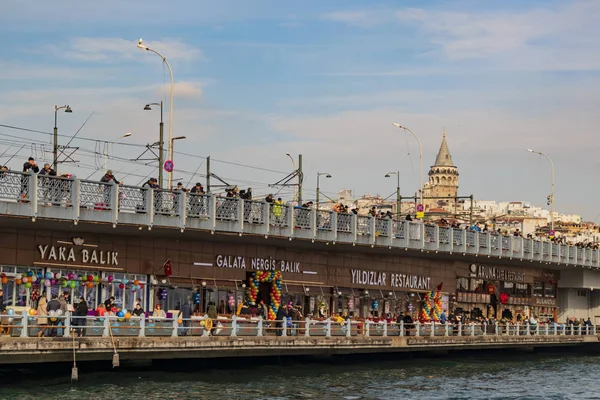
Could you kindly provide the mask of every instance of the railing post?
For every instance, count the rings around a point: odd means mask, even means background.
[[[351,337],[352,322],[349,318],[346,322],[346,329],[347,327],[346,333],[346,337]]]
[[[148,187],[141,189],[145,191],[144,195],[143,195],[146,200],[146,202],[144,206],[146,214],[147,222],[148,227],[152,227],[154,220],[155,211],[154,208],[154,198],[155,190]]]
[[[332,212],[330,217],[331,233],[331,239],[333,242],[337,241],[338,233],[337,224],[338,226],[338,213],[336,212]]]
[[[497,321],[495,321],[495,336],[499,336],[500,332],[499,322]]]
[[[482,326],[483,330],[482,334],[483,332],[483,336],[487,336],[487,326],[488,324],[484,321],[483,325]]]
[[[214,231],[216,228],[216,197],[214,193],[211,193],[209,197],[209,203],[208,216],[209,218],[211,231],[215,232]]]
[[[331,337],[331,332],[332,328],[331,323],[331,319],[329,318],[327,318],[327,330],[326,337]]]
[[[231,337],[236,337],[237,335],[237,317],[236,315],[232,315],[232,326]]]
[[[306,317],[305,324],[305,337],[310,337],[310,318],[308,317]]]
[[[187,215],[187,196],[186,192],[182,190],[181,192],[177,193],[178,199],[179,200],[178,205],[179,211],[178,209],[179,221],[179,227],[181,230],[185,229],[186,225]]]
[[[434,225],[434,238],[435,250],[440,250],[439,233],[439,229],[438,225]]]
[[[460,320],[458,323],[458,331],[457,336],[462,336],[462,323]]]
[[[373,245],[376,241],[376,217],[370,216],[369,222],[370,228],[369,227],[370,232],[369,243]]]
[[[23,311],[22,314],[22,329],[20,337],[24,338],[27,337],[28,337],[28,315],[27,311]]]
[[[368,320],[365,320],[365,329],[364,336],[366,337],[370,337],[370,320],[366,319]]]
[[[72,209],[72,217],[75,222],[78,222],[80,217],[80,180],[77,178],[73,178],[71,184],[71,195],[70,202]]]
[[[557,325],[555,322],[553,327],[554,335],[555,337],[557,334]]]
[[[171,337],[178,337],[178,319],[177,317],[173,317],[173,329]]]
[[[581,336],[582,334],[582,329],[581,325],[578,325],[578,335]]]
[[[475,327],[474,322],[471,322],[471,335],[472,337],[475,336],[475,332],[474,327]]]
[[[530,325],[528,321],[525,326],[526,328],[526,335],[529,336],[530,334]]]
[[[507,321],[506,326],[506,335],[509,336],[510,336],[510,322]]]
[[[403,320],[401,320],[400,325],[400,336],[405,336],[404,324]]]
[[[263,335],[263,326],[264,322],[263,321],[263,317],[261,316],[259,316],[257,327],[257,337],[262,337]]]
[[[515,335],[518,336],[519,336],[520,332],[519,333],[520,329],[520,324],[518,321],[515,326]]]
[[[431,321],[430,325],[431,333],[430,331],[430,336],[433,337],[435,336],[435,325],[434,321]]]
[[[140,328],[139,332],[138,337],[145,337],[145,316],[143,313],[140,317]]]
[[[27,195],[27,199],[29,202],[31,207],[32,217],[35,218],[37,217],[38,209],[38,175],[30,171],[28,179],[29,179],[28,191]]]
[[[549,334],[549,326],[547,323],[545,326],[545,336],[548,336]]]
[[[316,239],[317,231],[318,231],[317,226],[317,216],[318,212],[315,208],[311,208],[309,211],[310,224],[311,234],[312,239]]]
[[[351,214],[350,217],[350,223],[351,237],[351,241],[352,243],[356,243],[357,239],[357,215],[355,214]]]
[[[244,229],[244,200],[238,198],[237,201],[236,213],[237,221],[237,231],[238,233],[242,233]]]
[[[449,336],[449,324],[447,320],[445,323],[445,336]]]
[[[119,188],[117,184],[112,179],[110,186],[110,204],[109,204],[111,216],[111,221],[114,227],[118,223],[119,201]]]
[[[415,326],[415,336],[418,337],[420,336],[420,322],[418,321],[416,321]]]
[[[282,327],[281,336],[286,337],[287,337],[287,318],[284,317],[282,323]]]
[[[596,325],[593,325],[592,330],[593,328],[593,333],[592,333],[595,337],[597,334]]]
[[[286,221],[285,220],[286,226],[286,230],[288,233],[288,237],[293,237],[295,224],[294,219],[294,208],[293,204],[290,203],[290,204],[283,206],[287,208]]]
[[[536,333],[535,331],[536,335],[540,336],[539,335],[539,323],[537,323],[535,327],[536,327]]]
[[[388,335],[388,323],[386,319],[384,319],[383,334],[384,337],[387,337]]]
[[[394,222],[393,224],[393,219],[386,219],[386,224],[387,230],[386,228],[387,239],[386,239],[388,246],[393,246],[394,244],[394,232],[393,228]]]
[[[106,315],[104,319],[104,326],[103,337],[108,337],[110,336],[109,332],[110,316]]]
[[[65,320],[63,333],[63,337],[71,337],[71,314],[68,310],[66,313],[64,313]]]

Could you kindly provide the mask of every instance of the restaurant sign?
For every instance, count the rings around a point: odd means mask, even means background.
[[[301,273],[300,266],[300,262],[273,259],[271,258],[249,258],[248,260],[242,256],[216,255],[215,265],[220,268],[233,268],[272,271],[278,271],[292,273]]]
[[[69,246],[38,245],[38,250],[41,260],[50,262],[50,261],[78,263],[89,264],[109,265],[116,266],[118,265],[118,252],[112,251],[105,251],[94,249],[87,249],[85,248],[77,250],[73,247]]]
[[[535,297],[534,300],[534,304],[538,306],[548,306],[552,307],[556,306],[556,298],[540,297]]]
[[[431,278],[422,276],[407,274],[399,274],[393,273],[388,276],[385,272],[367,271],[365,270],[351,269],[351,274],[352,284],[374,286],[390,286],[396,288],[401,288],[421,290],[430,290]]]
[[[483,265],[479,265],[471,264],[471,272],[475,273],[477,277],[482,279],[502,281],[511,282],[525,282],[525,273],[506,269]]]

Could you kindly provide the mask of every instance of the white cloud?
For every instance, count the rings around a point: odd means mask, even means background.
[[[392,18],[387,10],[379,9],[371,9],[367,10],[340,11],[328,13],[322,16],[322,18],[334,22],[343,23],[354,26],[365,27],[372,27],[380,25],[385,22],[389,22]]]
[[[58,57],[64,57],[73,60],[85,62],[98,62],[111,63],[125,60],[130,61],[144,59],[144,57],[156,57],[156,55],[146,51],[137,48],[137,39],[112,38],[108,37],[77,37],[71,39],[64,45],[52,45],[48,48]],[[202,52],[198,49],[191,46],[182,41],[175,39],[165,39],[161,40],[144,42],[145,45],[159,52],[170,61],[173,60],[181,60],[188,61],[198,59],[202,59]]]
[[[600,32],[600,26],[596,23],[600,17],[600,2],[577,1],[572,3],[561,3],[560,7],[551,9],[542,7],[523,11],[483,11],[471,10],[462,12],[434,11],[406,8],[396,12],[397,19],[405,23],[415,23],[431,42],[440,47],[446,57],[452,60],[492,58],[502,64],[510,64],[517,67],[543,69],[579,69],[578,65],[583,64],[584,68],[600,68],[600,58],[596,54],[597,44],[589,37],[597,37]],[[578,58],[573,62],[573,56]]]

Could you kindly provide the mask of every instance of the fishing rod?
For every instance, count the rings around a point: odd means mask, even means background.
[[[11,156],[13,157],[10,157],[4,165],[7,165],[21,150],[27,145],[24,145]]]

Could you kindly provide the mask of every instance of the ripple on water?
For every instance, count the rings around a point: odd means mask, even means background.
[[[598,379],[600,375],[600,357],[550,357],[540,358],[532,355],[528,357],[506,358],[483,357],[464,359],[410,359],[387,362],[343,365],[295,364],[282,367],[261,366],[254,369],[214,370],[190,372],[134,371],[125,369],[102,373],[87,373],[80,368],[80,382],[72,386],[61,377],[40,378],[39,374],[35,376],[35,385],[31,384],[32,380],[11,379],[6,371],[0,372],[0,398],[5,399],[101,399],[166,400],[170,399],[277,400],[363,400],[416,398],[421,399],[471,399],[475,400],[518,399],[549,399],[553,400],[572,399],[600,399]]]

